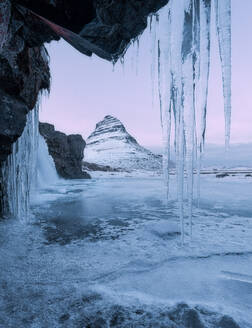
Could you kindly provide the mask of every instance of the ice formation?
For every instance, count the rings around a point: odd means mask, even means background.
[[[37,163],[38,135],[39,135],[38,128],[38,106],[27,114],[27,121],[26,126],[22,135],[13,145],[12,154],[7,159],[3,166],[2,171],[5,180],[6,196],[4,207],[5,214],[10,214],[15,217],[23,220],[27,218],[29,211],[30,201],[30,195],[33,183],[36,181]]]
[[[6,196],[4,202],[4,211],[6,215],[10,215],[24,221],[29,219],[31,194],[37,192],[35,191],[53,184],[56,184],[59,180],[53,160],[49,154],[47,145],[43,137],[39,133],[38,125],[39,123],[39,106],[37,105],[34,110],[30,111],[27,115],[27,121],[26,126],[22,135],[13,145],[12,153],[7,159],[2,168],[2,174],[4,178],[6,193],[5,191]]]
[[[57,173],[53,159],[50,155],[49,152],[47,144],[44,138],[39,133],[38,140],[38,152],[37,173],[37,178],[35,182],[36,184],[36,188],[41,189],[48,187],[49,185],[53,185],[57,184],[60,180],[60,179]]]
[[[226,139],[226,146],[229,146],[231,113],[231,0],[170,0],[168,5],[160,12],[158,38],[153,30],[152,42],[158,53],[158,85],[163,133],[164,147],[163,166],[168,196],[169,184],[169,165],[171,138],[171,126],[174,121],[174,140],[176,153],[179,212],[181,223],[181,240],[183,245],[185,236],[184,211],[184,195],[187,190],[188,210],[190,233],[192,237],[192,210],[193,200],[194,170],[197,169],[199,178],[200,170],[200,161],[204,148],[206,125],[208,85],[210,60],[210,42],[211,8],[214,2],[216,13],[215,17],[219,42],[219,49],[222,68],[223,90],[225,107]]]
[[[216,23],[218,35],[219,45],[219,53],[220,51],[222,69],[223,85],[224,104],[225,110],[225,127],[226,125],[225,138],[226,148],[230,147],[229,146],[230,133],[231,117],[231,0],[215,0],[216,19]]]

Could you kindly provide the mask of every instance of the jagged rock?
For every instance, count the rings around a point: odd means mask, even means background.
[[[38,95],[43,90],[49,90],[50,86],[50,74],[47,55],[46,51],[44,47],[39,47],[29,48],[22,39],[22,22],[19,22],[17,15],[14,10],[6,42],[1,50],[0,48],[0,64],[1,68],[0,73],[0,148],[1,152],[0,157],[0,165],[7,157],[11,152],[12,145],[21,135],[24,129],[26,122],[26,114],[36,106]]]
[[[95,163],[101,165],[107,165],[116,168],[120,168],[126,170],[144,170],[157,171],[161,170],[162,157],[153,153],[145,148],[139,145],[135,138],[132,137],[127,131],[121,121],[114,117],[107,114],[103,120],[96,124],[96,127],[92,134],[87,139],[87,144],[85,150],[85,161]]]
[[[113,168],[107,165],[100,165],[93,163],[86,162],[84,161],[82,166],[83,170],[91,171],[95,171],[110,172],[119,172],[122,171],[118,168]]]
[[[223,328],[240,328],[240,327],[234,320],[234,319],[226,315],[224,315],[220,320],[218,324],[218,327]]]
[[[85,146],[85,142],[81,135],[67,135],[61,132],[55,130],[54,126],[50,124],[46,123],[39,123],[39,129],[40,133],[45,139],[47,143],[48,147],[49,153],[52,157],[55,163],[56,169],[59,175],[64,178],[69,179],[86,179],[90,178],[90,175],[82,170],[83,153]]]
[[[216,178],[224,178],[229,176],[229,174],[225,172],[224,173],[220,173],[216,175]]]
[[[0,89],[0,113],[1,111],[0,118],[0,162],[3,162],[11,152],[11,147],[12,145],[22,133],[26,123],[26,116],[28,109],[26,105],[17,98],[12,96]],[[12,119],[10,121],[10,114]]]

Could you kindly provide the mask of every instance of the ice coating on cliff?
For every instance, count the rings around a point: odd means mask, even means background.
[[[26,126],[22,135],[13,145],[12,154],[8,156],[8,157],[2,168],[2,174],[5,180],[5,185],[4,185],[6,196],[4,200],[4,214],[8,216],[12,216],[22,221],[28,221],[30,214],[30,203],[32,194],[37,193],[39,189],[45,188],[53,184],[56,184],[59,180],[53,160],[49,154],[47,145],[44,139],[39,133],[38,125],[39,123],[39,104],[34,109],[27,114],[27,121]]]
[[[31,190],[36,180],[37,170],[37,160],[38,138],[38,105],[36,108],[28,113],[26,126],[22,135],[13,145],[12,153],[4,164],[2,169],[2,173],[5,179],[6,198],[4,204],[4,210],[5,214],[18,218],[21,220],[26,220],[29,214]]]

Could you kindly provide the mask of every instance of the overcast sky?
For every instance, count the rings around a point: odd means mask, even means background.
[[[114,71],[112,65],[96,57],[89,58],[79,53],[64,41],[54,42],[48,46],[51,59],[52,85],[50,97],[43,100],[40,117],[40,121],[53,123],[57,129],[67,133],[81,133],[85,139],[91,133],[98,121],[108,114],[116,116],[125,124],[128,130],[142,145],[151,146],[161,146],[161,132],[158,105],[152,106],[150,71],[150,49],[149,34],[147,30],[141,38],[139,56],[137,56],[137,47],[131,47],[128,51],[125,65],[117,64]],[[252,71],[251,67],[252,49],[252,22],[251,18],[252,6],[252,0],[232,0],[232,24],[233,96],[232,131],[231,142],[240,143],[252,142],[252,107],[251,103],[252,87]],[[224,124],[222,90],[220,66],[215,39],[213,46],[209,96],[207,143],[224,143]]]

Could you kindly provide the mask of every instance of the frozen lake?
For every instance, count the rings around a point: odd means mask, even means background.
[[[243,175],[221,179],[205,175],[201,181],[202,189],[200,207],[194,208],[193,241],[186,234],[185,245],[181,246],[173,177],[171,183],[171,199],[167,206],[164,200],[162,178],[130,177],[110,176],[84,181],[62,182],[34,196],[31,221],[21,223],[14,219],[0,222],[0,327],[98,327],[156,327],[187,328],[218,327],[223,328],[252,327],[252,179]]]

